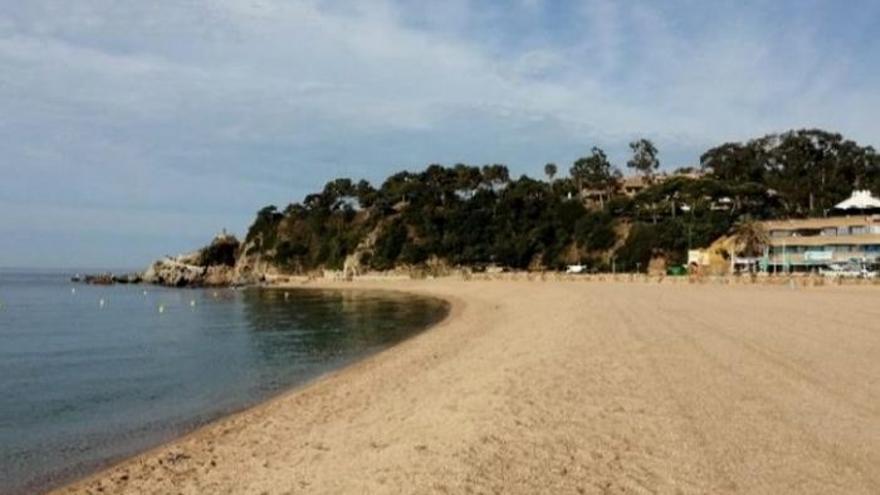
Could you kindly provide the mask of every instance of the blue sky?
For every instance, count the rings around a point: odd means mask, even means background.
[[[540,174],[543,163],[554,161],[564,169],[597,144],[620,166],[626,161],[626,142],[643,135],[656,141],[664,168],[695,164],[701,152],[713,145],[792,128],[819,127],[838,131],[862,144],[880,145],[880,3],[872,1],[540,1],[381,1],[359,2],[256,0],[135,0],[0,0],[0,266],[140,267],[159,256],[195,248],[224,227],[242,235],[257,209],[267,204],[287,205],[339,175],[378,181],[392,171],[434,163],[507,163],[515,173]]]

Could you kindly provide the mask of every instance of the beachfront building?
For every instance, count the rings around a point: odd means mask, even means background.
[[[851,198],[837,205],[835,211],[841,213],[837,216],[791,220],[764,221],[764,228],[770,238],[761,263],[767,272],[811,272],[843,265],[876,268],[880,265],[880,201],[867,191],[856,191]]]

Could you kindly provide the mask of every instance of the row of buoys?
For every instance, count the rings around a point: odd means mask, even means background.
[[[99,308],[104,308],[107,302],[104,298],[100,298],[98,302]],[[195,299],[191,299],[189,302],[189,307],[196,307],[197,304]],[[164,313],[165,308],[164,304],[159,304],[158,309],[159,313]],[[71,294],[76,294],[76,287],[71,288]],[[219,297],[219,293],[215,291],[212,296],[216,298]],[[0,309],[4,308],[3,307],[3,303],[4,302],[0,301]],[[148,293],[145,289],[142,295],[146,296]],[[286,299],[288,297],[288,293],[286,291],[284,295]]]
[[[98,302],[100,308],[104,308],[107,302],[104,298],[100,298]],[[161,303],[158,307],[158,313],[165,313],[165,305]],[[194,298],[189,301],[189,306],[194,308],[198,304]],[[215,299],[220,297],[219,291],[213,291],[212,295]],[[71,290],[71,294],[76,294],[76,288],[72,286]],[[143,290],[142,292],[143,296],[147,296],[149,291]],[[285,291],[285,299],[288,295]],[[0,308],[2,308],[2,303],[0,303]]]
[[[99,298],[98,304],[100,308],[104,308],[107,302],[104,298]],[[158,313],[164,313],[165,309],[165,304],[159,304],[158,309]],[[197,304],[195,299],[191,299],[189,302],[189,306],[194,308]],[[0,308],[2,308],[2,302],[0,302]]]

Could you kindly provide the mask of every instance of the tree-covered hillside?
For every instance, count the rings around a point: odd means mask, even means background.
[[[621,173],[598,147],[572,164],[566,177],[557,177],[557,164],[542,166],[547,181],[527,177],[511,178],[506,166],[431,165],[421,172],[400,172],[389,177],[377,188],[364,180],[337,179],[327,183],[323,190],[279,211],[274,205],[261,209],[244,242],[242,255],[260,255],[287,272],[298,273],[321,268],[338,269],[360,245],[361,263],[380,270],[438,259],[452,265],[482,266],[494,264],[521,269],[555,269],[571,263],[583,263],[597,269],[606,269],[613,259],[619,270],[645,269],[651,256],[662,255],[674,263],[682,263],[689,247],[705,246],[731,229],[739,220],[822,215],[857,188],[880,192],[880,159],[873,148],[861,146],[834,133],[817,130],[803,130],[765,136],[745,143],[729,143],[710,149],[701,158],[700,169],[658,176],[657,150],[649,140],[637,140],[631,146],[633,157],[626,164],[641,176],[643,187],[635,194],[624,194]]]

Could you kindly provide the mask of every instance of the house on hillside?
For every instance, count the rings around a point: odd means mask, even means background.
[[[631,198],[637,195],[653,185],[662,183],[670,179],[682,177],[693,179],[698,179],[704,176],[703,172],[696,170],[692,167],[683,167],[672,173],[662,173],[655,175],[651,181],[641,175],[631,175],[622,178],[619,183],[619,188],[617,192]],[[580,198],[588,205],[595,206],[600,204],[602,199],[608,192],[596,189],[583,189],[580,193]]]
[[[647,180],[643,175],[633,175],[624,177],[621,183],[621,192],[629,197],[633,197],[646,189],[652,185],[659,184],[671,179],[678,178],[699,179],[705,176],[703,172],[692,167],[682,167],[672,173],[663,172],[654,176],[652,181]]]
[[[636,175],[634,176],[624,177],[621,183],[621,190],[627,197],[633,197],[648,188],[650,185],[644,176]],[[663,181],[662,176],[659,176],[655,179],[655,183]]]

